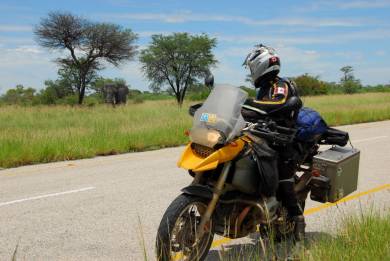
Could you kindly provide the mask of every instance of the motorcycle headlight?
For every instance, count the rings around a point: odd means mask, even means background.
[[[221,142],[222,142],[223,139],[221,134],[220,133],[220,132],[214,130],[210,130],[207,134],[207,139],[209,144],[214,144],[213,147],[217,144]]]
[[[192,129],[190,133],[190,138],[192,142],[211,148],[218,144],[223,144],[224,142],[224,138],[222,134],[219,131],[211,129],[202,128],[198,128],[196,129]]]

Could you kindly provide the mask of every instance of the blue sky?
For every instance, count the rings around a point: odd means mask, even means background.
[[[281,76],[295,76],[305,73],[319,75],[322,79],[330,81],[339,81],[341,74],[339,70],[344,65],[354,66],[356,77],[366,84],[390,83],[390,0],[302,1],[232,1],[212,0],[182,1],[178,0],[156,1],[108,0],[60,1],[38,0],[0,0],[0,94],[20,83],[38,89],[43,88],[45,79],[56,79],[57,68],[52,59],[62,54],[49,52],[36,45],[32,31],[34,26],[50,11],[69,11],[94,21],[116,23],[131,29],[139,35],[138,44],[141,49],[148,45],[151,35],[157,33],[168,34],[174,32],[204,33],[217,38],[218,44],[214,51],[219,63],[213,71],[217,82],[236,85],[243,84],[247,71],[241,65],[245,57],[254,44],[262,43],[273,46],[281,56],[282,67]],[[132,87],[144,90],[148,90],[148,82],[143,78],[139,64],[136,60],[117,68],[109,66],[100,74],[106,77],[118,77],[126,79]]]

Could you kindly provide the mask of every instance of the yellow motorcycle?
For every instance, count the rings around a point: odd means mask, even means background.
[[[276,196],[278,181],[276,158],[272,146],[282,146],[293,143],[296,129],[278,126],[267,113],[243,105],[247,97],[247,93],[238,88],[226,86],[216,86],[203,105],[192,107],[193,126],[189,133],[190,143],[186,146],[177,166],[186,170],[194,178],[190,185],[182,189],[182,193],[170,205],[163,216],[157,233],[156,246],[157,260],[204,260],[210,248],[215,234],[233,239],[247,236],[250,233],[257,231],[259,226],[262,232],[272,231],[277,239],[284,239],[294,232],[294,222],[287,217],[287,210]],[[318,153],[319,142],[324,139],[319,137],[316,141],[306,145],[302,152],[302,161],[295,179],[295,190],[302,209],[308,194],[313,186],[313,178],[320,178],[316,187],[318,199],[326,203],[328,190],[326,178],[313,170],[310,158]],[[302,105],[292,98],[279,112],[287,111]],[[245,109],[251,115],[256,114],[256,120],[249,121],[243,118],[242,113]]]

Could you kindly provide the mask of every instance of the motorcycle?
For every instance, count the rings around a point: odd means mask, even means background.
[[[244,237],[260,228],[260,232],[265,234],[272,230],[275,238],[281,240],[292,235],[294,230],[294,221],[288,218],[287,211],[275,194],[278,185],[276,159],[272,146],[285,146],[294,142],[297,129],[280,126],[273,119],[272,114],[242,105],[247,97],[247,93],[238,88],[226,86],[216,86],[205,102],[190,108],[190,114],[194,117],[193,126],[189,133],[191,142],[186,146],[177,166],[187,170],[193,178],[192,183],[181,190],[181,194],[170,204],[163,216],[157,232],[156,253],[158,260],[205,260],[213,240],[214,234],[233,239]],[[296,195],[302,210],[305,206],[305,201],[312,187],[312,179],[318,177],[312,166],[312,156],[318,154],[319,144],[328,144],[326,135],[321,135],[311,142],[301,146],[301,158],[297,173],[294,177]],[[291,98],[277,113],[282,113],[301,106],[300,100]],[[258,117],[245,117],[241,115],[254,115]]]

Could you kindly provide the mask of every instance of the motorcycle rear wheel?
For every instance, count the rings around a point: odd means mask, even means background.
[[[161,261],[180,260],[205,260],[212,243],[214,234],[213,230],[212,219],[206,225],[207,230],[201,239],[197,242],[195,242],[195,234],[201,219],[206,210],[209,200],[199,197],[183,194],[182,194],[173,201],[167,209],[162,219],[157,233],[156,246],[156,250],[157,260]]]

